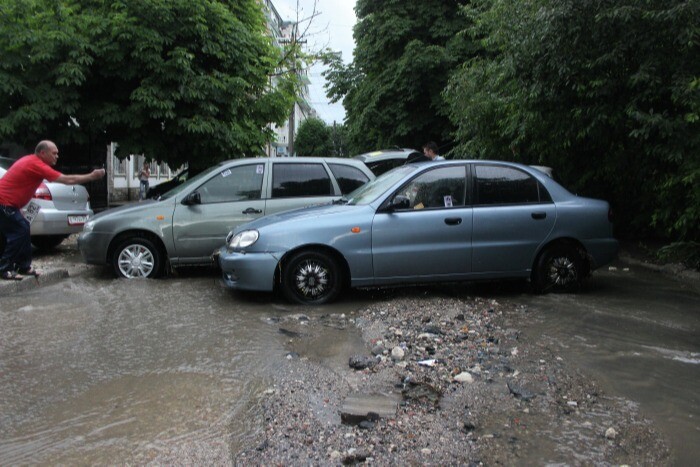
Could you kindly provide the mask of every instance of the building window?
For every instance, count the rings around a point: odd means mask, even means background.
[[[112,161],[114,173],[116,175],[126,175],[126,172],[127,160],[121,160],[115,156],[111,156],[113,157],[113,161]]]

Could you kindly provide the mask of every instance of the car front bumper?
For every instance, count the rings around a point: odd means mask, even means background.
[[[274,273],[279,261],[272,253],[249,253],[231,252],[227,250],[227,247],[223,247],[214,254],[215,258],[218,254],[218,262],[222,272],[222,279],[227,287],[237,290],[260,291],[272,291],[274,287]]]
[[[111,234],[98,232],[83,232],[78,237],[78,247],[85,262],[89,264],[96,264],[103,265],[108,263],[107,252],[112,236]]]

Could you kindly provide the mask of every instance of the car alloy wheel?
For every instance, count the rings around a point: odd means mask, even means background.
[[[115,251],[113,262],[114,271],[118,277],[122,277],[130,279],[135,278],[150,278],[157,277],[161,274],[162,264],[161,253],[152,242],[144,238],[134,237],[122,242]]]
[[[547,248],[540,256],[533,273],[533,281],[534,287],[537,292],[544,293],[552,291],[569,291],[579,286],[583,276],[583,260],[578,248],[572,245],[566,244],[559,244]]]
[[[577,268],[573,261],[567,256],[560,256],[551,259],[547,272],[549,281],[552,284],[557,287],[565,287],[573,282],[577,281]]]
[[[302,252],[292,257],[284,271],[284,290],[286,297],[293,301],[304,304],[322,304],[332,301],[341,291],[341,273],[336,261],[332,257],[320,252],[311,252]]]

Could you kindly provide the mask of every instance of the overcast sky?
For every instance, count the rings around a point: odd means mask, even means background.
[[[351,62],[354,45],[352,34],[352,29],[356,21],[354,10],[355,0],[272,0],[280,15],[286,20],[303,22],[301,28],[302,32],[308,23],[303,21],[313,15],[315,2],[317,15],[313,19],[306,37],[308,49],[314,51],[330,48],[341,52],[345,63]],[[326,98],[324,88],[325,80],[321,74],[324,69],[323,65],[316,65],[308,71],[311,84],[309,91],[311,104],[316,110],[320,118],[328,124],[344,122],[345,113],[341,103],[330,104]]]

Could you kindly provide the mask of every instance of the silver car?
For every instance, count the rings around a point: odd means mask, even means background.
[[[193,177],[155,200],[149,200],[102,212],[89,221],[77,241],[84,260],[90,264],[111,265],[116,275],[124,278],[157,277],[166,272],[166,266],[207,265],[215,264],[211,256],[225,241],[226,235],[235,227],[264,215],[309,205],[330,203],[376,177],[361,161],[334,158],[247,158],[223,162]]]
[[[50,249],[56,247],[71,234],[80,232],[85,224],[93,215],[90,205],[88,192],[85,187],[78,185],[68,185],[44,181],[36,191],[31,203],[40,208],[31,222],[31,243],[39,249]],[[9,168],[16,160],[0,157],[0,178],[2,178]],[[4,237],[0,241],[0,250],[4,248]],[[23,208],[26,214],[27,207]]]
[[[529,278],[537,291],[566,290],[574,287],[594,269],[611,261],[617,253],[619,243],[613,238],[610,209],[607,202],[573,195],[542,171],[523,165],[505,162],[460,160],[411,164],[393,169],[352,193],[343,202],[328,206],[307,208],[265,217],[237,228],[228,235],[226,245],[219,250],[219,262],[226,286],[239,290],[272,291],[279,287],[291,301],[308,304],[321,304],[334,300],[344,288],[380,286],[424,282],[439,282],[510,278]]]

